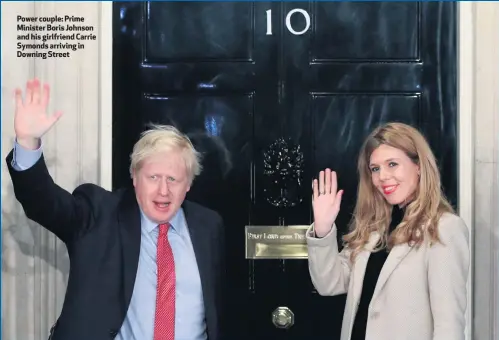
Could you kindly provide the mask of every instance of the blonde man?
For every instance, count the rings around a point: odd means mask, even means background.
[[[456,215],[441,191],[440,177],[435,158],[427,142],[419,132],[410,126],[399,123],[389,123],[373,131],[367,139],[359,155],[358,168],[360,179],[355,210],[353,215],[351,232],[344,237],[345,245],[342,251],[338,253],[336,219],[339,212],[343,190],[337,191],[336,174],[329,169],[320,172],[319,179],[313,181],[313,200],[314,222],[307,234],[309,254],[309,268],[313,283],[321,295],[334,295],[347,293],[341,336],[341,340],[465,340],[465,316],[467,296],[466,284],[469,273],[469,249],[468,230],[462,219]]]
[[[61,314],[51,331],[51,340],[139,339],[144,340],[215,340],[222,339],[222,288],[224,268],[224,233],[222,220],[218,214],[185,199],[194,179],[201,171],[199,155],[187,137],[171,126],[156,126],[144,133],[133,149],[130,170],[134,189],[124,189],[111,192],[92,184],[84,184],[77,187],[72,194],[55,184],[47,171],[42,152],[41,138],[61,116],[60,112],[50,117],[46,114],[49,92],[48,84],[41,89],[40,82],[36,79],[28,82],[24,98],[20,89],[16,91],[15,133],[16,141],[14,149],[7,157],[7,163],[14,187],[15,194],[29,218],[52,232],[66,244],[71,262],[71,267],[66,297]]]

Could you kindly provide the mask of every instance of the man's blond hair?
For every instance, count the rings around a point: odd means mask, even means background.
[[[130,173],[133,177],[134,172],[139,171],[145,159],[153,155],[163,152],[175,151],[180,152],[185,162],[189,179],[191,183],[202,171],[201,160],[201,155],[194,147],[188,136],[182,133],[176,128],[170,125],[164,125],[152,124],[150,128],[142,133],[140,138],[134,146],[133,150],[130,156],[131,160]]]

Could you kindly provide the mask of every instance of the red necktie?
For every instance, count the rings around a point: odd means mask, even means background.
[[[159,233],[157,245],[157,287],[156,306],[154,332],[154,340],[174,340],[175,326],[175,270],[173,253],[169,243],[167,235],[170,224],[163,224],[159,226]]]

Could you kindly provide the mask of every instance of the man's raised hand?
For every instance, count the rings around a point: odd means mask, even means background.
[[[39,80],[36,78],[27,82],[23,101],[22,90],[18,88],[15,92],[16,102],[16,106],[14,122],[14,126],[17,142],[22,146],[29,149],[35,149],[39,147],[41,138],[58,120],[62,116],[62,112],[59,111],[52,115],[47,115],[47,107],[49,102],[50,92],[49,84],[44,84],[42,89]]]

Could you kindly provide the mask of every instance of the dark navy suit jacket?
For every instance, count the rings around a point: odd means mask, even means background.
[[[51,331],[51,340],[96,340],[113,339],[118,333],[125,318],[131,298],[138,265],[141,235],[140,226],[140,212],[133,189],[123,189],[111,192],[93,184],[84,184],[79,186],[71,193],[58,186],[50,176],[43,155],[33,167],[23,171],[16,171],[12,166],[13,150],[6,159],[17,200],[21,203],[27,217],[49,230],[66,244],[70,260],[70,274],[64,303],[61,314]],[[185,201],[182,206],[185,215],[199,268],[204,300],[208,336],[209,340],[223,340],[223,295],[225,281],[224,240],[223,222],[219,214],[193,202]]]

